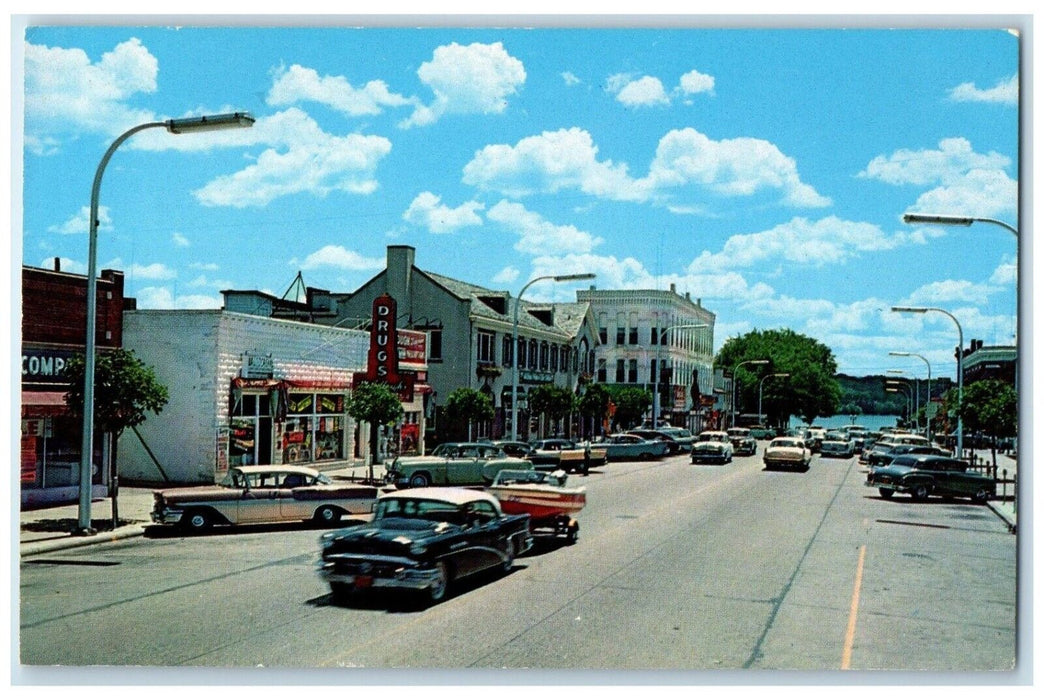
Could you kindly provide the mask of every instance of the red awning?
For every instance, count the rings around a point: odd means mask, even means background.
[[[22,391],[21,396],[21,414],[23,418],[34,417],[59,416],[65,414],[68,410],[65,400],[66,391]]]

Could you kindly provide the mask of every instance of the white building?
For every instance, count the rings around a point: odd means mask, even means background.
[[[151,415],[135,430],[124,431],[117,448],[119,472],[124,478],[151,483],[212,483],[221,479],[231,465],[296,463],[329,469],[343,467],[360,454],[356,426],[344,408],[354,373],[366,370],[369,336],[366,332],[216,310],[136,310],[124,312],[124,346],[154,370],[159,382],[169,389],[169,402],[158,416]]]
[[[653,392],[656,387],[660,393],[660,421],[695,429],[700,427],[700,406],[693,399],[693,387],[706,401],[714,397],[713,352],[713,330],[716,316],[687,294],[679,296],[673,283],[670,290],[599,290],[594,287],[576,292],[578,301],[589,303],[599,336],[596,352],[595,380],[603,384],[641,387]],[[657,368],[663,369],[658,377]]]

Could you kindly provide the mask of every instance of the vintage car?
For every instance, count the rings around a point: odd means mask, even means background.
[[[778,433],[776,429],[767,427],[762,425],[751,425],[749,428],[751,436],[758,440],[770,440],[777,437]]]
[[[385,482],[400,488],[418,488],[432,485],[441,486],[466,485],[489,485],[500,470],[505,468],[520,469],[532,468],[531,461],[510,457],[500,448],[488,443],[444,443],[439,445],[428,455],[396,458],[386,466]]]
[[[646,440],[664,442],[667,446],[669,455],[677,454],[680,451],[681,447],[677,440],[672,436],[660,429],[642,428],[636,428],[626,431],[629,433],[640,437]]]
[[[510,572],[515,557],[532,547],[528,514],[505,515],[496,497],[482,491],[460,488],[421,488],[390,492],[377,499],[372,520],[368,523],[329,532],[321,537],[317,572],[328,584],[334,599],[342,599],[369,589],[394,589],[422,594],[431,604],[441,601],[454,581],[490,569]]]
[[[528,443],[520,441],[502,440],[497,440],[489,443],[504,451],[507,456],[525,459],[532,452],[532,446]]]
[[[856,450],[855,441],[842,432],[827,432],[820,445],[820,454],[824,457],[838,457],[846,459],[850,458],[854,455]]]
[[[951,497],[966,497],[983,504],[996,494],[996,480],[974,471],[968,471],[968,462],[950,457],[923,455],[899,455],[888,465],[873,469],[868,475],[866,485],[877,489],[882,497],[889,498],[896,492],[908,493],[914,500],[923,501],[931,495]]]
[[[811,451],[806,444],[803,439],[794,437],[782,437],[773,439],[765,449],[763,455],[764,464],[766,469],[808,470],[812,455]]]
[[[669,452],[666,442],[647,440],[635,434],[624,433],[611,435],[601,445],[606,451],[608,461],[635,460],[645,460],[664,456]]]
[[[733,446],[726,431],[704,431],[698,434],[690,450],[691,464],[713,461],[724,464],[732,461],[733,453]]]
[[[695,436],[687,429],[670,426],[661,426],[658,431],[673,439],[679,446],[680,450],[690,450],[692,444],[695,440]]]
[[[951,452],[941,447],[933,445],[887,444],[887,448],[881,451],[872,450],[867,460],[871,469],[890,464],[895,458],[904,455],[920,456],[920,455],[943,456],[947,457],[951,456]]]
[[[204,531],[215,525],[234,525],[252,523],[311,520],[325,524],[336,523],[345,514],[369,514],[378,495],[378,488],[349,482],[336,482],[312,468],[286,465],[232,467],[219,485],[182,487],[154,491],[151,518],[154,523],[177,525],[189,531]]]
[[[733,446],[734,454],[748,456],[755,455],[757,451],[757,441],[751,434],[751,430],[747,428],[739,427],[735,428],[731,428],[726,431]]]
[[[803,439],[807,447],[814,453],[819,452],[821,444],[826,435],[827,431],[823,428],[818,426],[810,426],[804,431]]]
[[[591,466],[604,464],[608,458],[603,447],[589,443],[575,443],[570,440],[559,438],[549,438],[533,443],[531,451],[527,458],[537,470],[551,470],[562,469],[568,472],[577,471],[586,474]]]

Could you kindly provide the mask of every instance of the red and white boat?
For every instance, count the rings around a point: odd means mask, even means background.
[[[486,490],[497,498],[505,514],[529,514],[533,532],[550,529],[555,535],[564,535],[572,542],[576,542],[579,526],[572,516],[584,508],[586,501],[586,487],[565,487],[567,474],[560,470],[548,473],[531,470],[501,470]]]

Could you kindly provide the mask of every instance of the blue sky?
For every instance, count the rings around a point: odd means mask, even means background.
[[[549,273],[596,272],[598,288],[666,288],[672,283],[718,315],[714,345],[754,329],[791,328],[831,346],[843,373],[865,375],[898,368],[923,377],[923,362],[887,356],[893,350],[924,354],[935,376],[954,376],[955,326],[943,314],[905,315],[889,311],[896,304],[942,307],[959,318],[965,337],[1002,345],[1015,342],[1017,245],[1012,233],[987,223],[964,228],[910,226],[900,220],[907,210],[989,217],[1018,225],[1018,37],[1002,29],[870,29],[853,21],[852,28],[600,29],[306,28],[115,26],[28,26],[24,45],[23,230],[16,261],[47,268],[59,256],[64,270],[85,272],[90,185],[102,154],[117,135],[138,123],[208,113],[248,111],[258,120],[252,129],[178,136],[152,128],[122,145],[104,172],[98,266],[122,269],[140,308],[217,308],[222,288],[261,289],[281,297],[300,271],[309,286],[349,292],[382,269],[387,244],[413,245],[420,268],[516,294],[530,278]],[[573,286],[547,283],[530,288],[532,299],[574,300]]]

